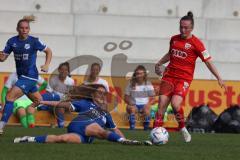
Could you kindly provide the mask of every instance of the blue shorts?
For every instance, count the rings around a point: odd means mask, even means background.
[[[35,85],[37,85],[37,81],[26,78],[20,76],[15,84],[15,86],[19,87],[22,91],[24,94],[33,93],[37,92],[38,90],[37,86]]]
[[[144,108],[145,105],[136,105],[137,108],[139,112],[142,112]]]
[[[95,122],[93,121],[73,121],[68,125],[67,130],[67,132],[70,133],[74,133],[78,135],[79,135],[80,138],[82,143],[92,143],[94,139],[94,137],[88,136],[85,135],[85,131],[87,126]]]

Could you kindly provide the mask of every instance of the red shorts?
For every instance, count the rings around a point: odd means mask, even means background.
[[[184,98],[186,95],[189,89],[191,82],[192,81],[188,81],[183,79],[179,79],[171,77],[165,76],[167,77],[163,77],[162,80],[163,81],[171,84],[172,86],[172,87],[171,91],[163,95],[169,96],[178,95]]]

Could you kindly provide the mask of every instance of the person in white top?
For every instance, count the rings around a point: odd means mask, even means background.
[[[74,80],[70,77],[70,67],[68,62],[64,62],[59,65],[58,70],[59,74],[58,75],[54,75],[50,77],[49,84],[46,90],[48,91],[46,93],[42,95],[44,101],[58,101],[63,100],[65,96],[68,92],[71,86],[74,86],[75,84]],[[64,117],[65,109],[63,108],[57,108],[56,111],[57,121],[59,129],[64,127]],[[40,106],[39,105],[38,110],[47,110],[53,112],[51,113],[55,113],[56,112],[51,109],[53,109],[52,107],[44,106]]]
[[[143,114],[144,116],[144,121],[143,126],[144,124],[144,130],[148,130],[149,129],[150,119],[150,115],[151,105],[154,104],[155,100],[154,98],[155,94],[154,89],[151,83],[147,79],[147,75],[145,66],[139,65],[135,70],[131,79],[125,90],[125,95],[124,99],[127,105],[127,113],[129,114],[129,118],[130,130],[131,130],[135,129],[135,125],[136,121],[135,118],[135,114],[138,112]]]
[[[93,63],[91,66],[90,74],[87,78],[87,80],[86,80],[82,83],[86,85],[91,84],[101,84],[106,88],[107,92],[111,91],[109,89],[109,85],[107,81],[99,77],[99,74],[101,70],[101,65],[98,63]]]
[[[13,111],[14,115],[15,115],[19,118],[21,123],[23,127],[28,128],[33,128],[35,125],[35,120],[34,116],[35,108],[30,104],[34,103],[25,95],[23,95],[23,96],[14,101],[14,106]],[[18,79],[17,73],[15,72],[13,72],[8,78],[4,85],[4,86],[2,90],[2,94],[1,96],[3,105],[5,103],[7,92],[14,86]],[[39,88],[38,86],[38,90],[39,92],[45,89],[47,85],[47,83],[39,74],[38,79],[38,81],[37,81]]]

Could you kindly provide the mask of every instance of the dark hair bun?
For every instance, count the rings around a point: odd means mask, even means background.
[[[191,17],[192,19],[193,17],[193,13],[190,11],[188,11],[187,16]]]

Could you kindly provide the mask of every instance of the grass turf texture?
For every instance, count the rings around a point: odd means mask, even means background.
[[[192,134],[192,142],[188,144],[184,143],[182,137],[179,133],[170,133],[170,140],[166,145],[158,146],[128,146],[96,139],[93,144],[38,144],[34,143],[28,144],[13,144],[13,138],[19,136],[32,135],[59,134],[64,133],[65,129],[40,128],[26,129],[19,127],[6,127],[4,135],[0,136],[0,160],[53,160],[55,159],[60,160],[64,159],[69,160],[83,159],[94,160],[102,159],[117,160],[140,160],[144,159],[149,160],[149,159],[188,160],[198,159],[223,160],[238,160],[240,156],[239,148],[240,149],[240,134]],[[149,132],[140,130],[134,131],[122,130],[126,136],[126,137],[139,140],[143,140],[148,139]]]

